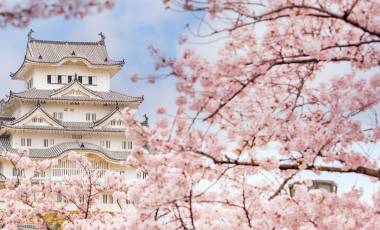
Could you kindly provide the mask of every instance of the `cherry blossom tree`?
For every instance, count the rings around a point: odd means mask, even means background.
[[[76,154],[70,154],[70,159],[80,164],[83,170],[81,176],[70,177],[58,184],[47,180],[32,184],[34,176],[53,165],[54,161],[33,162],[23,153],[5,155],[16,168],[32,171],[32,177],[5,178],[5,188],[0,191],[0,198],[6,198],[6,206],[0,213],[2,227],[11,229],[27,220],[34,220],[43,228],[51,228],[45,213],[58,213],[64,221],[63,227],[67,229],[367,229],[376,229],[380,224],[380,190],[374,192],[372,202],[361,200],[363,189],[355,188],[348,192],[336,194],[322,190],[310,189],[312,185],[310,179],[298,184],[295,177],[307,171],[317,178],[320,173],[326,173],[370,178],[375,184],[380,182],[379,152],[369,153],[356,146],[376,146],[380,139],[380,127],[377,113],[380,96],[379,62],[380,58],[380,5],[379,1],[351,0],[282,0],[259,2],[248,0],[163,0],[168,9],[190,12],[199,17],[201,30],[190,28],[189,32],[201,37],[225,40],[216,60],[209,60],[188,48],[177,58],[168,58],[157,49],[151,48],[158,71],[176,79],[179,96],[175,99],[178,107],[174,114],[163,107],[158,108],[156,123],[150,127],[142,126],[128,109],[124,111],[128,135],[133,137],[137,147],[125,163],[147,173],[146,180],[127,181],[115,174],[110,174],[99,181],[97,173],[90,170],[88,159]],[[116,200],[132,200],[134,207],[124,208],[121,204],[119,211],[111,215],[96,209],[95,201],[103,192],[112,193]],[[75,213],[57,205],[53,197],[60,195],[75,209]],[[332,67],[343,69],[332,74],[327,70]],[[78,203],[77,194],[83,195],[86,202]],[[155,77],[150,75],[147,80],[154,83]],[[192,38],[180,38],[182,44]],[[133,75],[132,80],[137,81],[139,76]]]
[[[0,1],[0,27],[4,27],[8,25],[18,27],[26,27],[31,20],[36,19],[47,18],[55,16],[63,16],[66,18],[80,17],[81,18],[94,12],[98,12],[104,9],[108,9],[113,7],[114,1],[112,0],[74,0],[70,1],[54,0],[28,0],[26,1]]]
[[[180,38],[181,43],[197,36],[211,41],[225,38],[225,43],[218,51],[217,60],[209,60],[188,48],[176,59],[169,58],[153,47],[151,51],[157,62],[157,69],[176,79],[179,96],[176,100],[178,108],[174,115],[162,108],[157,109],[157,123],[149,129],[138,125],[130,113],[126,113],[129,130],[143,148],[134,152],[128,162],[146,170],[149,175],[147,181],[137,183],[129,189],[128,196],[135,201],[141,220],[137,223],[141,228],[152,229],[162,227],[171,229],[376,229],[380,219],[380,191],[374,193],[373,202],[364,202],[360,200],[363,190],[354,187],[349,193],[338,194],[317,190],[309,190],[312,181],[305,180],[304,185],[295,186],[295,194],[289,194],[289,189],[296,181],[295,177],[305,172],[310,172],[317,178],[320,173],[342,174],[350,176],[359,175],[370,178],[377,184],[380,178],[380,167],[378,147],[370,154],[357,146],[377,146],[380,136],[380,129],[377,112],[380,96],[380,29],[380,5],[379,1],[349,0],[342,1],[326,0],[283,0],[269,1],[233,0],[165,0],[166,7],[178,11],[192,12],[200,20],[198,28],[189,27],[190,38]],[[341,68],[333,74],[326,69]]]

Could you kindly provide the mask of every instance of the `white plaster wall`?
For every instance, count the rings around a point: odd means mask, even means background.
[[[19,132],[11,134],[11,143],[13,147],[17,149],[22,148],[27,148],[26,146],[21,146],[21,138],[32,138],[32,146],[28,148],[32,148],[39,149],[44,148],[44,139],[54,139],[54,145],[61,144],[67,142],[74,142],[78,141],[79,143],[86,142],[94,144],[102,147],[106,149],[105,141],[110,141],[111,144],[109,150],[114,151],[127,151],[122,149],[122,142],[127,140],[124,135],[124,133],[115,134],[103,133],[71,133],[59,134],[39,132],[28,132]],[[82,135],[82,139],[73,139],[73,135]],[[101,142],[104,142],[104,146],[101,145]],[[49,148],[53,146],[49,146]]]
[[[98,114],[96,116],[97,120],[99,120],[108,114],[116,108],[112,105],[109,105],[105,106],[102,104],[84,104],[82,103],[78,105],[62,104],[46,104],[42,107],[51,115],[55,112],[62,112],[63,114],[63,121],[74,122],[86,122],[86,113],[94,113]],[[67,109],[67,111],[64,110]]]
[[[66,64],[68,65],[54,66],[56,67],[48,66],[35,66],[33,71],[31,71],[31,75],[33,78],[34,85],[33,83],[34,88],[39,89],[45,89],[49,90],[54,89],[58,89],[64,86],[66,84],[47,84],[47,75],[70,75],[74,76],[75,74],[85,76],[97,76],[97,85],[86,85],[89,89],[99,91],[110,91],[110,79],[111,79],[109,70],[105,69],[98,69],[90,68],[84,65]]]

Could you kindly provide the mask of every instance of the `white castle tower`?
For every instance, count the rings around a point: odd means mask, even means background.
[[[101,39],[96,42],[78,42],[38,40],[32,37],[32,30],[28,35],[27,47],[24,61],[17,71],[10,76],[15,80],[21,80],[25,82],[25,90],[17,93],[11,91],[6,100],[1,100],[0,113],[0,152],[9,152],[18,153],[20,149],[28,149],[30,157],[35,160],[56,158],[59,163],[36,179],[49,179],[58,181],[65,177],[78,173],[77,166],[69,162],[66,155],[72,151],[85,155],[92,161],[94,169],[104,173],[110,170],[119,172],[129,177],[139,177],[143,176],[133,169],[126,168],[119,163],[125,160],[134,146],[133,142],[125,137],[125,127],[121,112],[123,108],[137,109],[143,101],[143,97],[133,97],[110,90],[110,82],[112,78],[123,66],[124,60],[120,61],[114,60],[108,56],[104,35],[100,33]],[[9,177],[27,173],[16,169],[8,162],[4,158],[0,158],[0,171],[4,176]],[[113,203],[112,198],[106,196],[102,199],[105,206]]]

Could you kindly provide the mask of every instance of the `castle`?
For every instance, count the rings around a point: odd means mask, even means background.
[[[35,39],[30,31],[28,35],[27,47],[24,61],[16,72],[11,74],[11,79],[25,81],[25,90],[21,92],[10,92],[6,99],[1,101],[0,108],[0,152],[18,153],[22,149],[27,149],[32,160],[57,159],[58,164],[41,174],[37,175],[35,179],[59,181],[68,176],[75,175],[80,172],[79,167],[67,159],[67,154],[72,151],[85,155],[91,160],[93,169],[104,175],[107,171],[116,171],[131,178],[145,177],[134,169],[128,169],[120,163],[127,158],[129,153],[134,147],[133,141],[127,138],[125,134],[126,127],[123,121],[121,110],[126,107],[136,110],[143,101],[143,97],[133,97],[110,90],[110,81],[120,70],[124,64],[124,60],[115,60],[109,57],[107,51],[105,43],[105,36],[100,32],[100,41],[92,42],[53,41]],[[0,172],[7,178],[26,175],[28,173],[17,169],[4,158],[0,158]],[[113,201],[112,196],[105,194],[102,201],[104,207],[112,205]],[[58,197],[56,202],[61,202]]]

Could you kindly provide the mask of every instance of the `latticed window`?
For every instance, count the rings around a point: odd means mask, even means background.
[[[52,176],[55,177],[62,177],[69,176],[78,175],[84,172],[80,165],[73,161],[71,161],[66,158],[58,160],[58,165],[53,166],[52,172]],[[100,159],[89,159],[91,163],[91,170],[101,177],[105,175],[105,174],[109,168],[109,164],[106,162]]]
[[[138,171],[137,176],[138,179],[146,179],[147,175],[147,173],[142,171]]]
[[[123,141],[122,144],[122,149],[125,150],[132,150],[133,146],[131,141]]]
[[[107,149],[111,148],[111,142],[109,141],[105,141],[105,144]]]
[[[14,176],[24,176],[25,174],[25,173],[24,169],[14,168],[13,167],[12,174]]]
[[[113,198],[112,194],[103,194],[102,199],[103,197],[103,204],[113,204]]]

